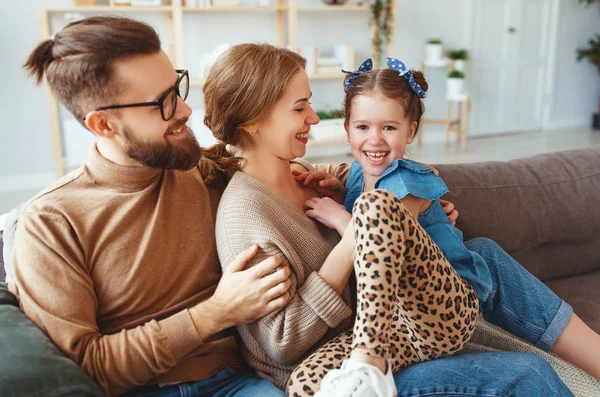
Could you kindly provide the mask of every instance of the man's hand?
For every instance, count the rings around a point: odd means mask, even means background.
[[[294,170],[292,172],[298,182],[313,189],[323,196],[329,197],[341,204],[344,200],[346,191],[344,186],[338,179],[323,171],[312,171],[301,172]]]
[[[455,225],[457,219],[459,215],[458,211],[455,208],[453,203],[446,200],[439,199],[439,201],[443,208],[448,218],[452,225]]]
[[[270,257],[249,269],[244,270],[246,263],[256,255],[258,247],[254,245],[240,253],[226,269],[212,297],[190,309],[190,313],[200,337],[203,339],[225,328],[251,322],[285,306],[289,299],[288,290],[291,284],[289,267],[279,267],[283,259],[278,256]]]
[[[343,205],[339,204],[329,197],[321,198],[315,197],[305,202],[306,207],[308,207],[306,213],[308,216],[317,220],[330,228],[337,230],[341,237],[343,236],[347,226],[352,218],[351,214],[347,212]]]

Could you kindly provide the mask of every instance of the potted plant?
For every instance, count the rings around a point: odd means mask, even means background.
[[[374,0],[370,6],[371,14],[370,24],[373,28],[372,45],[374,66],[378,68],[383,52],[383,45],[389,42],[392,32],[392,27],[393,23],[392,18],[392,10],[390,6],[391,0]]]
[[[425,58],[427,62],[435,63],[440,61],[442,59],[443,49],[442,43],[441,39],[437,38],[432,38],[426,42],[425,53],[426,54]]]
[[[588,43],[590,47],[584,48],[577,48],[577,60],[580,61],[585,58],[590,62],[595,65],[598,70],[599,75],[600,73],[600,34],[597,34],[595,38],[590,39]],[[598,113],[593,114],[593,119],[592,124],[594,129],[600,129],[600,97],[598,103]]]
[[[324,111],[320,111],[316,112],[321,121],[318,124],[311,127],[310,135],[311,139],[317,141],[337,139],[345,136],[345,133],[343,125],[344,121],[344,109],[336,109],[338,110]]]
[[[447,98],[453,98],[460,97],[463,93],[464,80],[465,76],[463,72],[457,70],[453,70],[448,73],[447,84]]]
[[[452,69],[459,71],[464,72],[465,65],[466,59],[467,61],[469,57],[469,53],[468,50],[464,49],[458,49],[456,50],[450,50],[448,53],[448,58],[453,60],[454,62],[454,68]]]

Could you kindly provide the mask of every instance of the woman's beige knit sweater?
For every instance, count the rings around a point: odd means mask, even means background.
[[[282,255],[283,264],[290,266],[292,283],[289,302],[285,307],[249,324],[239,326],[238,330],[243,341],[242,350],[246,359],[261,377],[268,379],[280,388],[284,388],[292,370],[305,358],[326,342],[352,325],[350,287],[345,288],[341,296],[319,277],[318,272],[327,257],[339,240],[337,232],[306,216],[304,212],[281,198],[253,178],[238,171],[232,178],[223,195],[217,212],[216,231],[218,254],[224,270],[238,253],[252,244],[258,244],[260,250],[247,267],[254,266],[269,256]],[[322,167],[331,174],[343,177],[347,171],[346,167],[329,167]],[[309,164],[302,162],[303,166],[313,168]]]

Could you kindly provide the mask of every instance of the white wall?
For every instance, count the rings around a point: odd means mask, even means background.
[[[3,124],[0,130],[0,191],[42,187],[53,179],[54,170],[47,103],[44,89],[34,87],[22,68],[23,63],[40,38],[37,9],[41,7],[72,5],[71,0],[4,0],[0,5],[0,76],[3,93],[0,97],[0,116]],[[586,45],[588,38],[600,28],[600,6],[587,9],[574,0],[557,0],[560,8],[556,71],[549,127],[587,125],[596,106],[600,79],[591,64],[575,62],[575,48]],[[433,36],[443,38],[446,48],[464,47],[469,41],[472,21],[471,10],[475,0],[397,0],[396,56],[412,68],[418,68],[425,41]],[[274,16],[257,13],[250,18],[233,14],[185,15],[186,61],[193,77],[196,66],[193,56],[194,52],[203,52],[220,42],[275,41]],[[355,46],[357,53],[356,58],[358,63],[371,54],[368,15],[350,13],[342,19],[339,14],[302,13],[299,25],[302,32],[300,44],[315,43],[323,47],[344,41]],[[428,70],[427,75],[430,87],[426,103],[428,117],[444,116],[445,108],[444,92],[445,72],[441,70]],[[312,84],[314,93],[313,104],[317,109],[340,106],[343,93],[340,81],[317,81]],[[147,21],[157,28],[164,42],[164,17],[145,13],[133,16]],[[442,133],[433,126],[426,126],[424,141],[440,139]],[[190,100],[193,107],[201,105],[201,89],[193,88]],[[85,156],[87,149],[82,142],[82,148],[71,149],[78,156]],[[57,26],[64,22],[59,18],[52,21]],[[80,140],[85,143],[89,138],[82,135]],[[320,0],[303,0],[318,3]]]
[[[598,112],[598,101],[600,97],[600,76],[594,66],[588,60],[576,61],[576,48],[588,47],[588,40],[600,31],[600,4],[596,4],[590,7],[581,6],[576,0],[560,0],[560,15],[558,33],[557,54],[555,68],[553,99],[548,128],[565,128],[574,126],[591,125],[592,112]]]

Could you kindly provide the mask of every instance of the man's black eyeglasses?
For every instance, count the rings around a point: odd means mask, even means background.
[[[164,121],[170,120],[176,112],[177,100],[177,96],[181,97],[184,101],[186,100],[189,92],[189,75],[187,70],[176,70],[180,75],[175,84],[175,85],[165,92],[157,101],[128,104],[106,106],[95,109],[96,111],[123,108],[149,106],[156,106],[160,107],[161,116]]]

